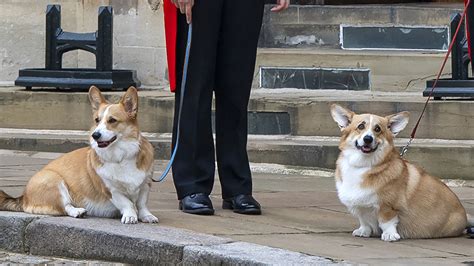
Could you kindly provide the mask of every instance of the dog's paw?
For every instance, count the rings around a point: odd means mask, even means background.
[[[144,223],[158,223],[159,221],[159,220],[156,216],[149,214],[151,215],[145,215],[147,216],[140,217],[140,221]]]
[[[86,209],[82,208],[75,208],[71,207],[66,209],[68,215],[75,218],[82,218],[86,215],[87,211]]]
[[[371,236],[371,233],[372,231],[370,227],[362,227],[362,226],[357,229],[355,229],[352,233],[353,236],[360,237],[366,237],[366,238]]]
[[[133,216],[133,215],[131,216],[123,215],[121,221],[124,224],[136,224],[138,223],[138,219],[137,216]]]
[[[87,210],[83,208],[77,208],[76,210],[77,212],[75,217],[78,218],[82,218],[87,214]]]
[[[399,234],[395,232],[383,232],[381,238],[383,241],[392,242],[400,240],[400,238],[401,238]]]

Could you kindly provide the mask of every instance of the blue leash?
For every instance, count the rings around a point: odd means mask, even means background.
[[[172,153],[170,160],[165,170],[162,174],[159,179],[152,178],[152,181],[157,182],[161,182],[165,179],[171,168],[175,158],[177,151],[179,142],[180,130],[180,123],[184,98],[186,84],[189,59],[191,45],[192,33],[192,24],[189,24],[188,29],[187,41],[186,48],[185,56],[181,86],[178,114],[177,122],[176,139],[175,146]]]

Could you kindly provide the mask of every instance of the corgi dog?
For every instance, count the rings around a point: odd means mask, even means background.
[[[352,235],[360,237],[380,236],[383,241],[396,241],[409,238],[434,238],[460,236],[468,224],[473,224],[472,218],[468,218],[465,210],[458,198],[444,183],[437,178],[431,176],[422,169],[402,159],[394,145],[394,137],[408,125],[409,112],[402,112],[384,117],[371,114],[357,114],[334,103],[331,107],[331,115],[340,128],[342,133],[339,146],[340,152],[337,162],[336,173],[336,185],[339,199],[360,222],[360,227],[353,231]]]
[[[28,213],[61,216],[82,217],[86,215],[101,217],[121,217],[121,222],[125,224],[134,224],[140,221],[146,223],[157,223],[158,219],[152,214],[146,206],[150,189],[153,172],[154,150],[149,141],[141,135],[137,122],[138,100],[137,90],[133,87],[129,88],[118,103],[114,104],[107,102],[97,87],[92,86],[89,91],[89,97],[92,107],[94,125],[91,130],[90,139],[90,147],[82,148],[63,155],[48,164],[30,179],[24,191],[23,195],[18,198],[13,198],[0,190],[0,210],[13,211],[22,211]]]

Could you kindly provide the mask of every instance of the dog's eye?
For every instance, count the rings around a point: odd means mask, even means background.
[[[376,125],[374,129],[374,130],[376,133],[380,133],[381,131],[381,130],[380,126]]]
[[[365,125],[364,124],[360,124],[358,127],[359,130],[361,130],[365,129]]]
[[[109,118],[108,123],[113,123],[117,122],[117,120],[113,118]]]
[[[95,122],[98,123],[100,122],[100,120],[97,116],[97,118],[95,118]]]

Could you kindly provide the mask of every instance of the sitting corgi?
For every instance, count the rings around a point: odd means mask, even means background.
[[[38,172],[30,179],[22,196],[18,198],[12,198],[0,190],[0,210],[15,211],[23,211],[29,213],[51,215],[68,215],[72,217],[83,217],[86,213],[91,216],[108,217],[114,217],[122,215],[121,222],[127,224],[134,224],[139,221],[147,223],[157,223],[158,219],[150,212],[146,206],[153,173],[154,149],[147,139],[141,135],[137,122],[138,98],[137,91],[134,87],[130,87],[117,104],[109,104],[102,95],[98,88],[92,86],[89,91],[89,97],[92,107],[94,125],[91,130],[90,147],[79,149],[66,154],[51,162]]]
[[[361,237],[380,236],[383,241],[396,241],[402,238],[432,238],[460,236],[468,224],[466,212],[456,195],[442,182],[438,179],[429,175],[420,168],[402,159],[394,145],[394,137],[408,125],[409,115],[407,111],[384,117],[368,114],[357,114],[334,103],[331,107],[331,115],[341,129],[342,135],[339,147],[341,151],[337,161],[336,176],[336,184],[339,198],[352,214],[359,218],[360,227],[353,231],[352,235]],[[471,218],[469,224],[473,223]]]

